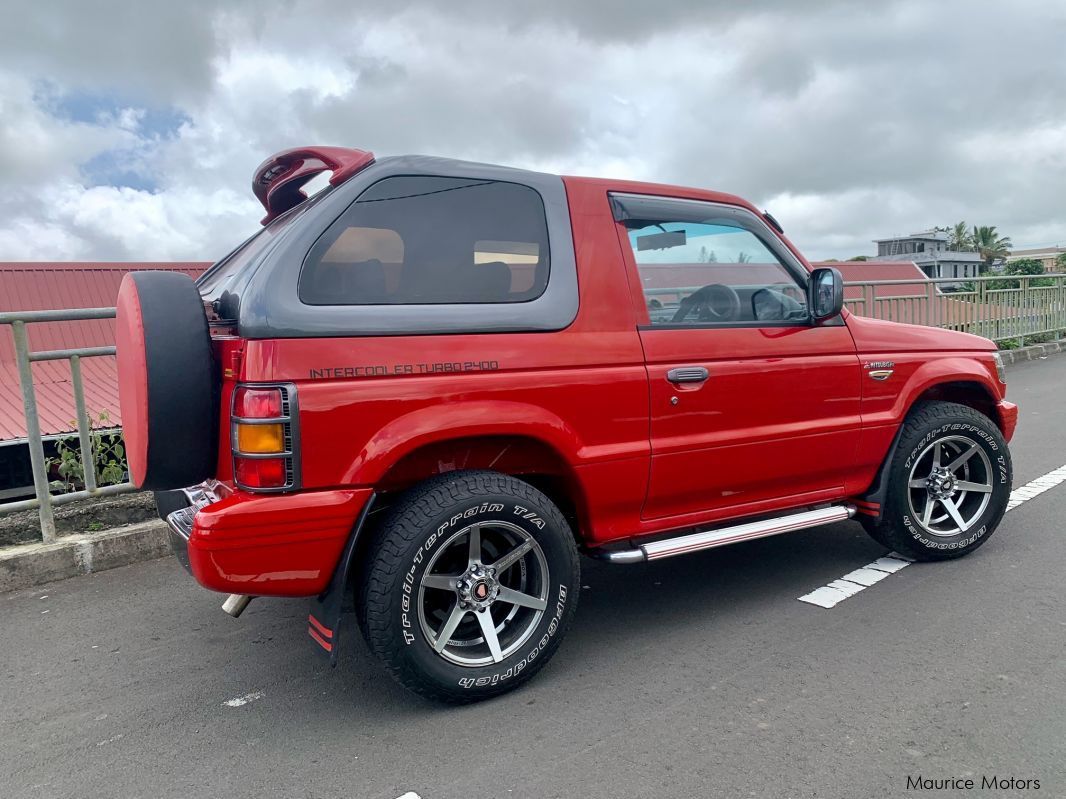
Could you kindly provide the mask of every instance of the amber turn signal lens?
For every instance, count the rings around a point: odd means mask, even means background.
[[[280,453],[284,451],[284,435],[283,424],[279,423],[267,424],[245,424],[237,423],[237,450],[242,453]]]

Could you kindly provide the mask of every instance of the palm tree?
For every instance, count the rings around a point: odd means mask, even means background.
[[[982,256],[986,269],[991,266],[997,261],[1005,258],[1010,252],[1012,245],[1010,238],[999,235],[995,226],[974,226],[972,236],[972,245]]]
[[[965,221],[960,221],[946,231],[949,235],[949,249],[953,251],[972,251],[973,245],[973,239]]]

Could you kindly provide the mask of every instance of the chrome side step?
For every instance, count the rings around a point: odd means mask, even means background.
[[[857,512],[853,505],[838,505],[812,510],[808,510],[777,517],[640,544],[635,549],[623,550],[599,550],[589,554],[612,563],[633,563],[656,560],[813,527],[849,519]]]

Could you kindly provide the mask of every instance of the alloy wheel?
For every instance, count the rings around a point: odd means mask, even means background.
[[[501,662],[525,644],[536,629],[547,607],[549,576],[546,558],[539,544],[528,531],[504,521],[490,521],[472,524],[458,531],[441,544],[422,575],[417,598],[419,623],[430,646],[444,659],[462,666],[477,667]]]
[[[981,517],[988,506],[993,491],[991,462],[984,448],[974,440],[964,435],[953,435],[940,438],[928,445],[915,460],[908,477],[908,499],[912,518],[932,535],[944,537],[954,536],[969,530]]]

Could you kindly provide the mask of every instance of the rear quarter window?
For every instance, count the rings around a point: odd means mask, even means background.
[[[298,292],[301,302],[312,305],[350,305],[512,303],[531,301],[545,293],[549,274],[548,234],[543,202],[535,189],[512,182],[432,176],[397,176],[381,180],[369,187],[313,245],[301,269]]]

